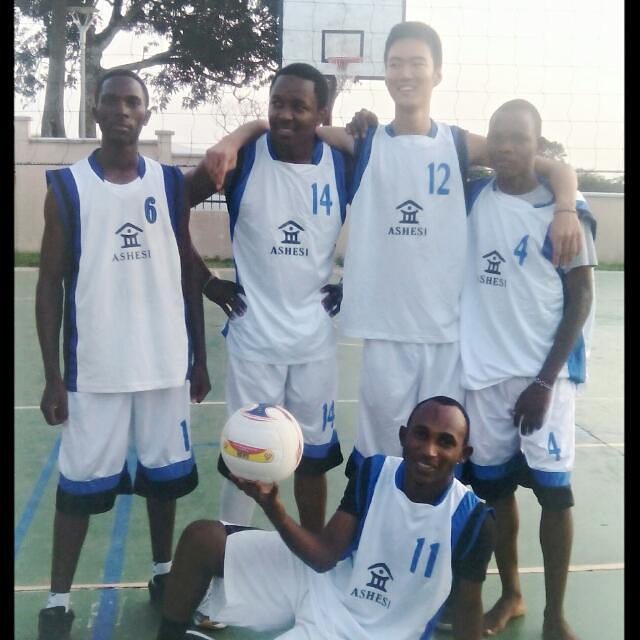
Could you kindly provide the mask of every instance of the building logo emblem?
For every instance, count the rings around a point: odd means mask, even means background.
[[[399,236],[421,236],[423,237],[427,235],[427,231],[426,227],[420,225],[418,218],[418,214],[423,211],[423,207],[414,201],[409,199],[396,206],[396,211],[399,211],[402,217],[395,226],[390,226],[386,235]]]
[[[493,250],[481,257],[488,262],[483,273],[478,276],[478,281],[482,284],[500,287],[507,287],[507,281],[502,275],[500,270],[502,263],[507,262],[497,250]]]
[[[385,563],[378,563],[368,567],[368,569],[371,573],[371,580],[366,585],[384,592],[386,592],[386,583],[389,579],[394,580],[389,569]]]
[[[505,262],[505,260],[498,251],[494,250],[482,256],[483,258],[487,260],[488,264],[484,272],[494,275],[501,275],[500,270],[500,264]]]
[[[117,262],[131,260],[138,260],[150,258],[150,250],[143,250],[138,235],[145,232],[142,229],[131,223],[126,223],[116,230],[114,235],[120,236],[122,240],[121,251],[117,252],[113,254],[112,262]]]
[[[305,229],[294,221],[290,220],[279,226],[278,228],[282,231],[284,235],[284,239],[282,241],[283,244],[300,244],[300,240],[298,238],[299,232]]]
[[[282,255],[305,256],[309,256],[309,249],[301,246],[302,242],[299,235],[306,230],[299,224],[293,220],[288,220],[277,228],[282,232],[283,236],[280,246],[272,246],[270,253],[272,255]]]
[[[355,588],[351,591],[350,596],[363,600],[369,601],[379,606],[389,609],[391,605],[391,600],[387,593],[387,582],[393,579],[390,569],[385,563],[375,563],[367,568],[371,575],[370,579],[365,586],[371,588]]]
[[[143,232],[143,230],[136,226],[130,223],[126,223],[119,228],[115,233],[121,236],[123,243],[121,249],[127,249],[141,246],[138,240],[138,234]]]

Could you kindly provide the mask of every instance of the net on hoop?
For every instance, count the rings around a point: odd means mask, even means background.
[[[349,72],[349,65],[352,63],[361,63],[363,58],[355,56],[337,56],[335,57],[329,57],[326,59],[327,63],[332,64],[335,68],[335,74],[337,91],[340,92],[346,90],[348,91],[355,80],[355,74]]]

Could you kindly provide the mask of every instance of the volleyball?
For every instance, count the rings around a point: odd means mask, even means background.
[[[301,460],[303,448],[303,438],[301,428],[293,415],[280,406],[260,403],[241,408],[232,414],[223,428],[220,441],[220,449],[223,460],[233,475],[240,478],[268,483],[282,481],[293,473]]]

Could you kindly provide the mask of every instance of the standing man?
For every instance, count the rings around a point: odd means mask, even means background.
[[[186,528],[176,550],[176,560],[168,583],[158,640],[180,640],[194,636],[187,629],[191,615],[213,575],[212,615],[229,624],[264,630],[294,626],[278,638],[325,640],[429,640],[454,578],[459,583],[454,626],[455,640],[479,640],[482,636],[482,612],[481,589],[494,543],[494,521],[485,505],[452,475],[455,465],[469,456],[469,420],[461,404],[448,397],[434,397],[419,403],[399,431],[403,458],[376,456],[366,459],[349,482],[340,506],[323,530],[315,533],[299,526],[288,516],[278,496],[278,486],[233,479],[235,483],[257,501],[277,530],[270,532],[237,527],[211,521],[196,521]]]
[[[391,124],[371,127],[358,143],[341,128],[321,128],[318,135],[354,156],[349,232],[344,268],[344,295],[339,324],[345,334],[364,339],[358,406],[358,421],[355,445],[347,472],[364,457],[379,453],[398,455],[397,429],[401,421],[419,399],[441,393],[462,401],[465,395],[460,383],[459,309],[466,255],[467,227],[463,183],[468,165],[490,166],[485,138],[431,119],[430,106],[432,92],[441,80],[442,46],[437,32],[422,22],[403,22],[392,27],[385,45],[385,83],[395,105],[395,117]],[[579,228],[573,202],[577,186],[575,172],[567,166],[537,156],[536,168],[549,177],[556,199],[556,217],[551,231],[556,261],[563,262],[578,249],[574,247]]]
[[[544,561],[546,600],[543,629],[544,640],[577,640],[564,618],[563,606],[572,542],[572,507],[574,503],[570,482],[575,453],[575,386],[585,380],[585,337],[582,333],[592,305],[593,271],[596,260],[592,234],[596,225],[581,195],[574,204],[583,222],[579,255],[564,268],[556,269],[551,259],[549,228],[554,215],[553,192],[536,176],[535,159],[541,136],[541,117],[533,105],[521,99],[503,104],[490,119],[487,147],[496,178],[480,180],[470,190],[469,257],[461,310],[461,348],[467,407],[472,422],[470,471],[473,489],[495,509],[498,533],[495,553],[502,584],[502,595],[485,617],[485,635],[495,635],[512,619],[525,613],[518,573],[517,549],[518,513],[514,492],[519,484],[533,490],[541,506],[540,539]]]
[[[276,72],[271,84],[268,110],[270,131],[265,133],[265,122],[245,125],[224,139],[223,146],[263,134],[241,148],[236,168],[225,173],[225,186],[236,275],[236,285],[213,277],[205,283],[204,293],[230,315],[224,331],[228,358],[225,393],[228,416],[243,406],[259,402],[282,405],[296,417],[304,434],[304,455],[293,479],[301,525],[318,532],[324,526],[326,503],[326,472],[343,461],[334,422],[337,387],[336,341],[332,318],[340,308],[341,286],[328,284],[332,274],[334,248],[345,217],[346,197],[344,156],[317,138],[316,130],[326,115],[328,92],[327,81],[319,71],[307,64],[292,64]],[[256,503],[228,481],[224,482],[221,494],[220,519],[237,524],[249,525]],[[221,186],[209,179],[208,156],[189,177],[191,203],[199,202]],[[219,471],[228,477],[227,467],[219,457]]]
[[[66,169],[47,171],[48,190],[44,208],[45,223],[36,296],[36,317],[46,382],[40,406],[48,425],[61,425],[60,470],[53,535],[51,591],[45,607],[39,613],[38,640],[67,640],[74,616],[70,606],[70,589],[91,515],[111,510],[117,494],[134,492],[147,498],[154,574],[149,584],[152,599],[157,599],[171,565],[176,499],[191,492],[198,485],[197,471],[190,441],[189,399],[199,403],[210,390],[206,361],[202,299],[192,274],[192,257],[182,175],[177,168],[165,166],[138,153],[138,136],[150,117],[148,91],[141,79],[129,70],[114,70],[101,77],[96,88],[94,115],[102,133],[101,148]],[[130,427],[133,431],[138,461],[133,489],[126,459]],[[64,315],[64,378],[59,364],[59,334]]]

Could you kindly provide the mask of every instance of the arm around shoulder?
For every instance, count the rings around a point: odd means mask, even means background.
[[[242,125],[205,151],[205,158],[192,170],[185,174],[190,205],[194,206],[225,187],[225,182],[235,168],[239,151],[245,145],[254,140],[268,130],[268,122],[264,120],[255,120]]]

